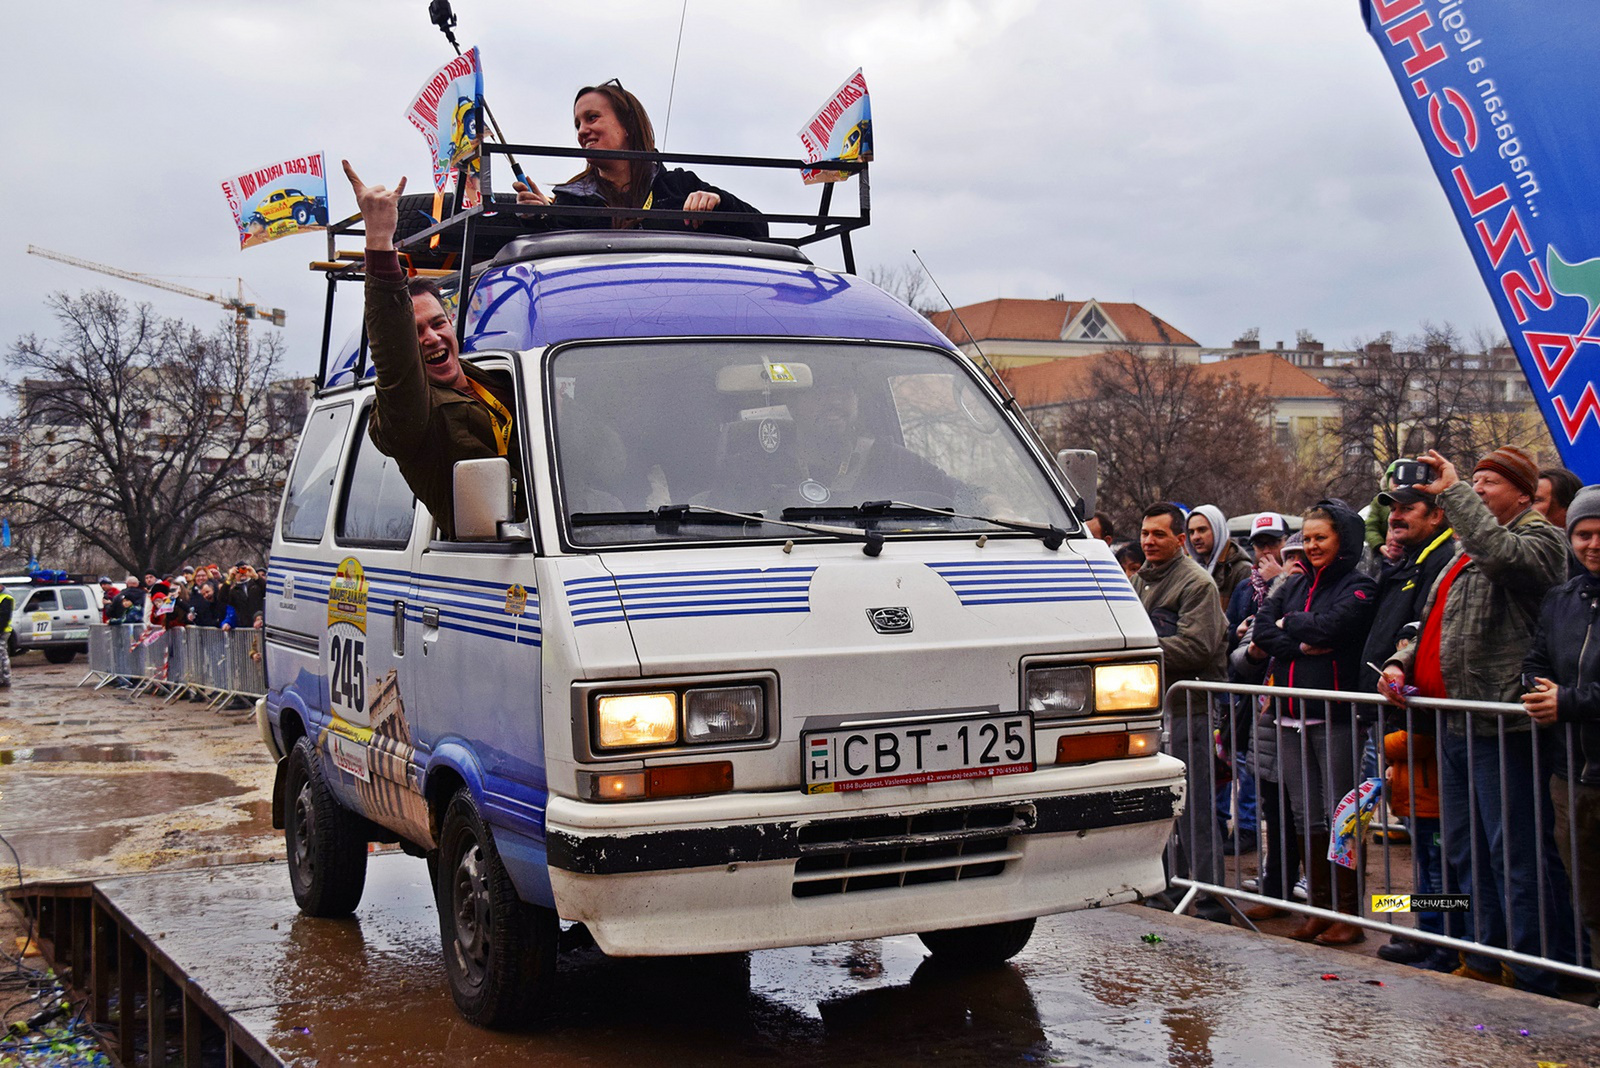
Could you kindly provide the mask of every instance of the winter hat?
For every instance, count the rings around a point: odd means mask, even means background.
[[[1525,450],[1517,446],[1509,445],[1497,449],[1480,459],[1473,469],[1474,473],[1481,470],[1490,470],[1501,475],[1530,497],[1536,496],[1539,477],[1539,466],[1532,456]]]
[[[1568,507],[1567,514],[1566,530],[1569,536],[1579,521],[1586,519],[1600,519],[1600,485],[1591,485],[1580,489]]]
[[[1300,532],[1296,532],[1289,536],[1282,546],[1282,552],[1286,555],[1291,552],[1299,552],[1304,553],[1303,537]]]

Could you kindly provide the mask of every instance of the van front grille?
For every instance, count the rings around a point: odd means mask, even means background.
[[[796,863],[793,896],[801,898],[997,876],[1009,861],[1021,858],[1021,850],[1010,846],[1010,838],[1029,829],[1035,821],[1032,806],[936,810],[907,816],[875,817],[814,822],[798,829],[800,857]]]

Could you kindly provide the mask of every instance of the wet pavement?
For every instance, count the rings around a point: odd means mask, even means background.
[[[297,914],[283,863],[237,863],[282,856],[281,834],[270,828],[271,763],[249,719],[73,686],[83,671],[22,661],[9,702],[1,697],[0,830],[15,845],[29,880],[88,876],[212,996],[288,1063],[311,1065],[422,1065],[733,1064],[758,1059],[781,1065],[846,1064],[1267,1065],[1600,1066],[1600,1013],[1585,1007],[1389,964],[1372,958],[1378,938],[1355,950],[1332,950],[1129,906],[1044,919],[1014,965],[967,975],[935,967],[914,936],[693,961],[608,959],[589,946],[565,952],[545,1010],[519,1034],[486,1033],[461,1021],[446,991],[436,922],[423,862],[395,854],[374,855],[364,903],[352,921],[315,920]]]
[[[458,1018],[445,987],[435,914],[422,861],[387,853],[373,857],[363,905],[353,920],[315,920],[297,914],[282,863],[103,880],[106,897],[153,936],[157,945],[286,1062],[307,1065],[398,1064],[416,1065],[741,1064],[755,1058],[775,1064],[1326,1065],[1484,1066],[1600,1063],[1600,1014],[1592,1009],[1130,906],[1046,918],[1014,965],[971,974],[934,967],[914,936],[690,961],[608,959],[590,947],[565,951],[545,1010],[519,1034],[480,1031]]]

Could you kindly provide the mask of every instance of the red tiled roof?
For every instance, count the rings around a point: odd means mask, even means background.
[[[966,330],[980,342],[987,340],[1025,340],[1058,341],[1064,328],[1079,312],[1087,302],[1001,298],[956,309],[957,316],[948,311],[934,313],[930,318],[934,325],[955,343],[962,344],[971,340]],[[1198,346],[1198,342],[1136,303],[1099,302],[1099,307],[1130,343],[1141,344]]]
[[[1104,361],[1125,356],[1124,352],[1105,352],[1081,357],[1066,357],[1006,370],[1002,375],[1022,406],[1027,407],[1063,402],[1082,398],[1090,392],[1095,371]],[[1259,353],[1251,356],[1195,366],[1202,374],[1225,377],[1237,375],[1242,384],[1256,386],[1274,400],[1301,399],[1331,399],[1338,396],[1331,388],[1281,357],[1271,353]]]

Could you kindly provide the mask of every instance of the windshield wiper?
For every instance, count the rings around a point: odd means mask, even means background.
[[[1067,532],[1053,525],[967,514],[948,509],[890,500],[866,501],[856,506],[827,508],[793,507],[784,509],[782,514],[785,519],[806,517],[829,518],[835,517],[886,518],[902,517],[908,514],[937,516],[982,522],[1003,528],[1028,533],[1038,537],[1049,550],[1057,551],[1067,536]]]
[[[852,528],[794,521],[788,518],[768,518],[761,512],[737,512],[698,504],[668,504],[652,510],[573,513],[570,518],[575,526],[623,524],[646,524],[658,527],[674,526],[687,522],[738,524],[777,525],[835,537],[841,540],[863,542],[865,555],[876,557],[881,553],[884,541],[880,533]]]

